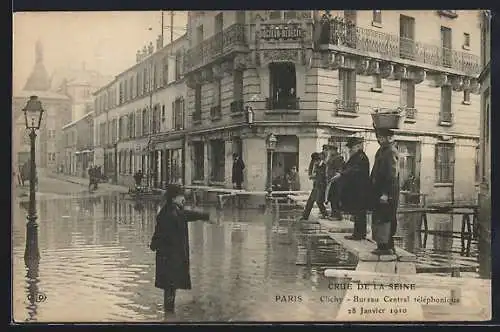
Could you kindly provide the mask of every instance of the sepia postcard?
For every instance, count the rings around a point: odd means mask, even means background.
[[[13,14],[12,184],[12,323],[253,322],[379,322],[486,321],[492,319],[491,290],[490,27],[491,13],[487,10],[315,10],[167,11],[83,12],[17,12]]]

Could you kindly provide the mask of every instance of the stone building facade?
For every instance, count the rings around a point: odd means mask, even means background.
[[[119,184],[129,185],[133,184],[133,174],[140,169],[147,175],[145,181],[154,186],[163,186],[170,182],[184,182],[184,103],[186,91],[182,73],[183,66],[182,62],[187,42],[184,36],[163,47],[161,40],[157,40],[156,51],[152,44],[137,53],[137,64],[117,76],[112,82],[100,88],[94,95],[95,99],[94,136],[95,143],[94,164],[103,165],[105,174]]]
[[[87,171],[89,166],[93,164],[94,130],[93,112],[85,113],[81,118],[62,127],[62,136],[64,156],[63,173],[70,175],[84,177],[88,176]]]
[[[371,115],[374,108],[404,108],[404,122],[396,135],[401,155],[400,169],[402,183],[412,176],[417,178],[421,192],[427,195],[427,201],[473,201],[477,198],[479,123],[480,105],[478,75],[480,71],[480,14],[478,10],[364,11],[198,11],[189,13],[187,36],[189,43],[184,62],[184,77],[187,87],[186,110],[186,183],[231,187],[232,152],[240,153],[246,165],[243,186],[249,190],[264,190],[269,182],[278,185],[291,167],[298,166],[302,191],[312,188],[306,173],[311,153],[318,150],[329,140],[336,140],[346,155],[345,137],[352,135],[365,137],[365,150],[372,162],[378,145],[374,136]],[[278,139],[271,168],[266,141],[272,132]]]

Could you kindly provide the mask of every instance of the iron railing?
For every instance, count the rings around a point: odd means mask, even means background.
[[[340,112],[338,111],[344,112],[357,113],[359,110],[359,103],[354,100],[342,100],[339,99],[335,100],[335,108],[336,112]]]
[[[327,45],[327,44],[348,47],[361,51],[378,53],[383,56],[411,60],[429,65],[446,67],[461,71],[469,75],[477,75],[480,71],[480,62],[478,56],[465,52],[444,48],[440,45],[433,45],[419,42],[409,38],[405,38],[369,29],[357,27],[354,23],[347,21],[342,18],[333,18],[328,21],[324,21],[321,27],[320,44]]]
[[[184,56],[184,72],[188,72],[193,69],[209,62],[221,55],[229,51],[236,46],[246,46],[245,27],[243,24],[234,24],[221,32],[217,33],[213,36],[205,40],[187,51]]]
[[[266,101],[266,105],[268,110],[276,110],[280,109],[291,110],[296,110],[300,109],[300,98],[294,97],[280,97],[279,99],[271,98],[267,98]]]

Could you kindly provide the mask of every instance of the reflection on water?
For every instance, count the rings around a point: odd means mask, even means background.
[[[15,206],[13,226],[13,258],[14,316],[17,321],[57,322],[70,321],[163,321],[162,292],[154,287],[154,253],[149,250],[149,242],[154,229],[155,217],[159,206],[150,202],[136,202],[112,195],[102,196],[70,197],[66,199],[38,200],[40,263],[26,268],[23,259],[25,240],[25,210],[23,206]],[[328,290],[328,284],[321,272],[322,267],[355,264],[353,257],[326,239],[307,232],[288,219],[283,219],[275,214],[229,208],[222,211],[207,207],[215,223],[194,222],[189,225],[192,290],[178,292],[175,321],[307,320],[326,321],[335,319],[339,304],[322,304],[319,299],[322,295],[341,296],[340,292]],[[35,293],[47,297],[42,301],[33,301]],[[284,300],[289,296],[295,300]]]

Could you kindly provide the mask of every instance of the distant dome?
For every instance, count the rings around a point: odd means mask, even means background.
[[[37,41],[35,48],[35,64],[33,69],[30,75],[27,80],[23,90],[34,91],[47,91],[50,89],[51,85],[50,79],[46,69],[43,63],[43,47],[40,41]]]

